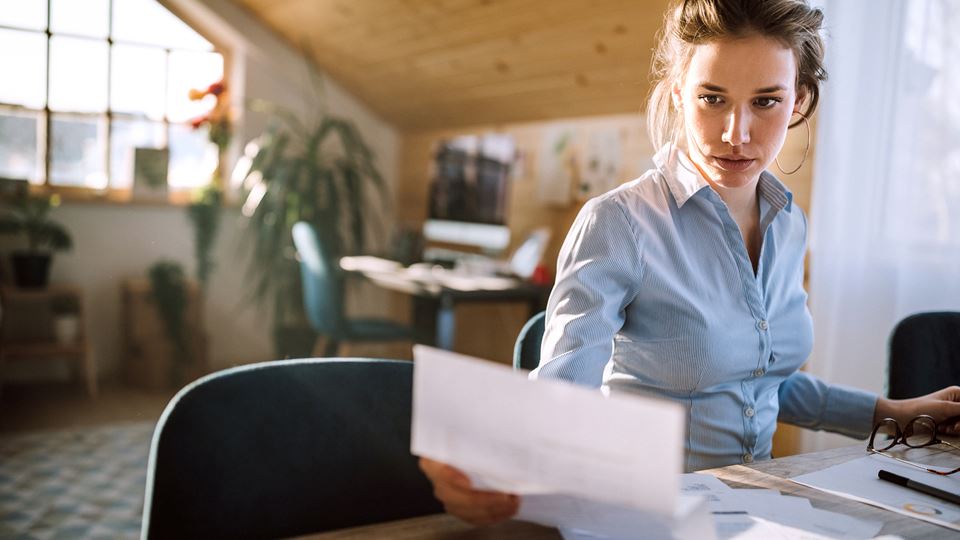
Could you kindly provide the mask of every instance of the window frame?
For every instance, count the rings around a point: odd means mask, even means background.
[[[43,108],[37,108],[0,101],[0,112],[37,115],[37,161],[39,182],[35,183],[33,178],[7,178],[16,181],[26,181],[31,193],[48,194],[57,193],[67,200],[76,201],[156,205],[185,205],[191,201],[191,192],[201,186],[168,188],[165,197],[140,199],[135,196],[133,187],[119,188],[111,186],[113,125],[117,121],[148,121],[162,126],[161,148],[169,148],[171,128],[186,123],[171,121],[168,116],[170,55],[176,52],[204,52],[197,49],[166,46],[114,38],[113,20],[114,4],[120,0],[107,0],[107,37],[94,37],[68,32],[52,32],[51,27],[53,0],[45,0],[47,6],[45,28],[41,30],[0,23],[0,29],[34,34],[44,36],[46,57]],[[51,41],[54,36],[80,39],[107,44],[106,108],[103,112],[58,111],[51,110],[49,102],[51,81]],[[51,127],[56,115],[94,120],[104,125],[103,148],[100,158],[107,180],[106,187],[100,188],[70,185],[56,185],[51,183]],[[152,118],[144,113],[116,112],[112,109],[112,83],[115,45],[126,45],[149,48],[163,53],[165,60],[164,111],[161,119]],[[228,49],[219,41],[208,36],[201,27],[164,2],[153,0],[210,43],[213,48],[208,52],[220,55],[223,67],[223,81],[229,80],[231,58]],[[222,190],[224,186],[223,174],[213,174],[213,180]],[[218,169],[226,157],[221,153],[217,157]]]

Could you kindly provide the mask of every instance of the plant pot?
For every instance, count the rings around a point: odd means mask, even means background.
[[[79,317],[75,314],[64,314],[55,316],[54,321],[54,334],[57,342],[62,345],[70,345],[76,343],[79,336]]]
[[[11,257],[15,284],[21,288],[42,288],[46,287],[48,283],[50,266],[52,258],[50,254],[42,253],[13,253]]]

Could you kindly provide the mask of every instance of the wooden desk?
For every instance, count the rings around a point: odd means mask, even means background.
[[[523,302],[528,305],[530,317],[543,309],[550,288],[533,285],[524,281],[507,278],[478,276],[463,276],[444,271],[442,279],[434,279],[426,273],[414,273],[398,264],[390,267],[389,262],[368,257],[344,257],[340,263],[341,268],[348,273],[362,276],[379,287],[413,296],[413,319],[416,343],[430,344],[443,349],[452,350],[455,336],[455,304],[463,302]]]
[[[808,498],[815,507],[863,519],[884,522],[881,534],[890,534],[912,539],[940,539],[953,537],[955,532],[936,525],[823,492],[791,482],[787,478],[823,469],[865,455],[865,443],[838,449],[788,457],[748,465],[737,465],[704,471],[719,478],[734,488],[771,488],[780,490],[784,494]],[[561,538],[556,530],[527,523],[510,521],[495,527],[475,528],[465,524],[448,515],[441,514],[308,536],[303,538],[329,540],[389,538],[394,540],[433,539],[480,540],[505,539],[556,540]]]

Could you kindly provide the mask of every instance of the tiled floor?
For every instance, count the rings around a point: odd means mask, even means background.
[[[138,538],[149,444],[155,423],[174,392],[153,393],[107,384],[96,399],[90,399],[79,389],[65,384],[4,386],[0,398],[0,539],[109,538]]]
[[[66,429],[0,436],[0,538],[46,539],[63,538],[90,539],[133,539],[139,536],[149,444],[154,422],[112,424],[102,427]]]

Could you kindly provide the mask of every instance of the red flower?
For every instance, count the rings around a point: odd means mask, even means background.
[[[202,125],[210,120],[209,113],[195,118],[190,121],[190,124],[193,129],[199,129]]]
[[[225,84],[221,81],[211,84],[206,91],[207,94],[211,94],[215,96],[219,97],[221,93],[225,90]]]

